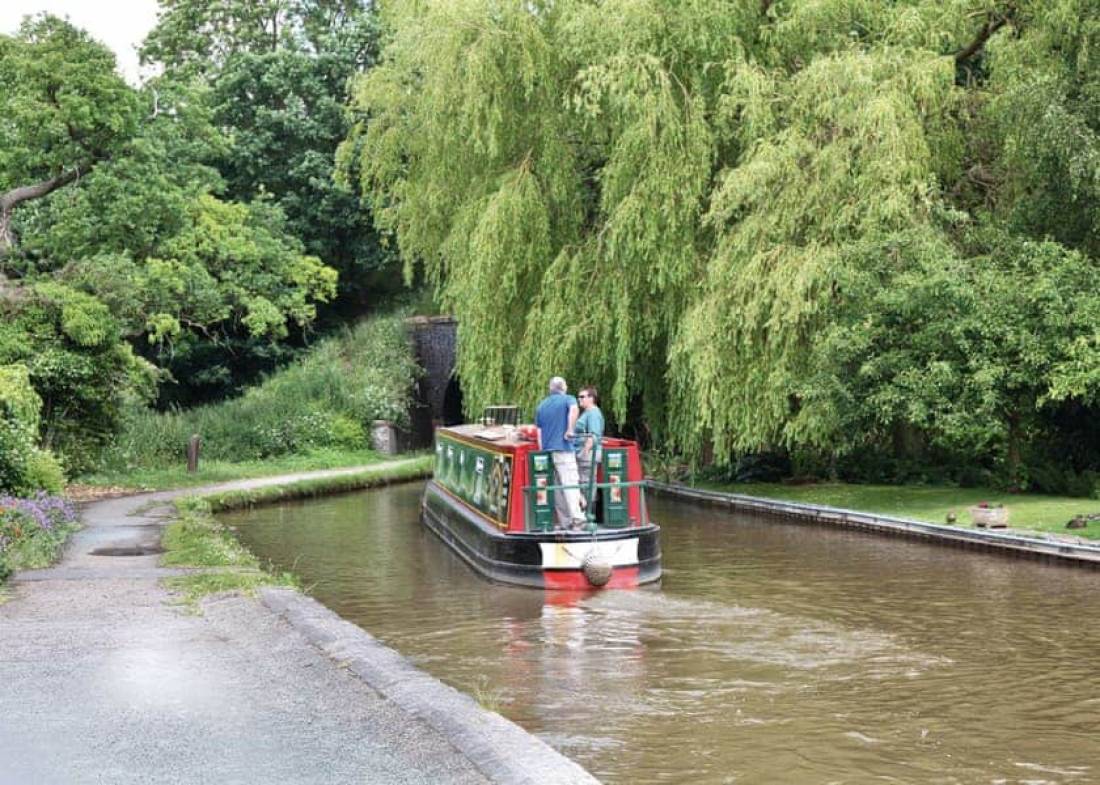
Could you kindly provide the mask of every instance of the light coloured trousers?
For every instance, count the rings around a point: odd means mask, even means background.
[[[585,523],[585,517],[580,505],[581,499],[581,492],[576,488],[556,491],[554,495],[556,524],[561,527],[567,527],[574,523]],[[575,486],[579,485],[578,469],[575,453],[571,451],[553,451],[552,456],[555,472],[555,480],[557,485],[568,485]]]

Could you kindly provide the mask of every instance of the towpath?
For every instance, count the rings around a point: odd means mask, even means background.
[[[396,653],[307,597],[286,589],[265,589],[258,599],[226,595],[205,600],[200,615],[188,613],[159,582],[179,570],[160,568],[154,550],[172,511],[167,502],[190,489],[105,500],[87,506],[82,516],[86,527],[74,535],[61,562],[51,569],[23,572],[13,578],[8,601],[0,606],[0,785],[107,783],[336,783],[472,785],[491,782],[596,783],[587,773],[537,739],[415,668]],[[197,491],[250,488],[362,471],[361,467],[226,483]]]

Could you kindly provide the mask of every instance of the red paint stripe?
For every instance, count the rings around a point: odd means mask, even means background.
[[[592,590],[597,587],[591,586],[582,571],[578,570],[543,570],[545,588],[551,590],[580,591]],[[619,567],[613,569],[612,577],[606,586],[598,588],[633,588],[638,586],[639,566]]]

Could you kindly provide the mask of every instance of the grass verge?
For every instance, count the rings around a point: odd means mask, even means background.
[[[375,451],[324,448],[311,450],[301,454],[287,455],[276,458],[238,462],[200,460],[198,471],[192,474],[187,472],[183,461],[177,466],[169,468],[139,468],[130,470],[104,471],[82,476],[77,485],[99,488],[131,489],[137,491],[162,490],[197,486],[242,479],[248,479],[296,472],[348,467],[379,462],[383,458]]]
[[[217,492],[203,496],[215,512],[219,511],[301,498],[307,498],[357,490],[414,480],[430,475],[434,464],[434,455],[422,455],[404,461],[365,468],[357,472],[331,477],[320,477],[252,489]]]
[[[254,489],[216,492],[199,496],[185,496],[175,501],[179,519],[168,526],[162,541],[165,553],[161,561],[162,566],[198,568],[194,573],[165,579],[166,587],[180,594],[184,603],[196,612],[201,599],[211,594],[234,591],[252,595],[262,586],[287,586],[301,589],[293,573],[276,571],[262,564],[214,516],[214,512],[292,499],[325,495],[408,481],[426,476],[431,472],[434,457],[426,455],[404,461],[369,468],[350,474],[333,477],[316,478]]]
[[[970,527],[972,523],[968,508],[981,502],[1000,503],[1009,509],[1009,525],[1012,530],[1100,540],[1100,522],[1091,522],[1086,528],[1067,530],[1066,523],[1075,515],[1100,512],[1100,501],[1086,498],[1048,496],[1036,494],[1014,494],[987,489],[946,487],[861,485],[838,483],[822,483],[796,486],[773,483],[719,483],[695,482],[697,488],[809,504],[822,505],[942,524],[947,522],[948,515],[956,515],[956,525]]]
[[[276,573],[262,569],[258,559],[240,544],[225,527],[214,518],[210,503],[203,498],[190,496],[175,500],[178,519],[167,527],[162,542],[166,552],[161,560],[162,566],[202,568],[194,573],[165,579],[165,586],[181,595],[184,604],[197,612],[199,600],[212,593],[234,591],[252,595],[260,586],[277,585],[297,586],[294,577],[288,573]]]

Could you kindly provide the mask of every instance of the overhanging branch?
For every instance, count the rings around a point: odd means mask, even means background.
[[[84,174],[91,168],[91,164],[82,164],[46,180],[12,189],[0,195],[0,258],[6,257],[15,242],[12,226],[12,216],[15,208],[21,203],[43,197],[72,182]]]
[[[991,12],[984,24],[970,44],[955,54],[954,58],[957,63],[962,63],[968,60],[981,51],[986,43],[994,33],[1009,22],[1015,9],[1010,6],[1002,12]]]

